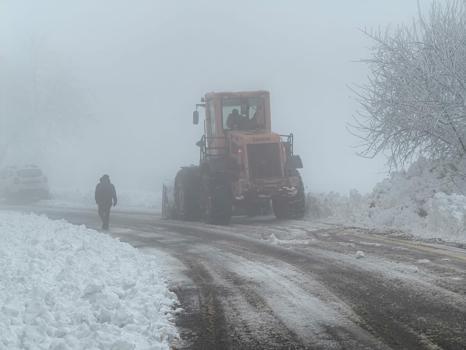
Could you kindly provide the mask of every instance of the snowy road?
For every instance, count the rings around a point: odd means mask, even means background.
[[[295,221],[291,222],[279,222],[272,219],[236,219],[230,227],[207,226],[202,224],[165,221],[150,213],[116,212],[112,214],[113,225],[110,234],[148,253],[155,249],[166,256],[166,271],[185,311],[178,321],[183,340],[176,348],[197,349],[466,349],[466,250],[462,247],[417,242],[358,229]],[[99,224],[94,210],[38,208],[14,208],[48,214],[50,218],[63,218],[71,222],[97,228]]]

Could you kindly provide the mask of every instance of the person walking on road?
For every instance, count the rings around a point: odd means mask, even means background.
[[[108,230],[109,224],[110,210],[112,206],[116,206],[117,202],[117,198],[116,191],[114,185],[110,181],[109,175],[103,175],[100,179],[100,181],[97,185],[95,191],[95,199],[98,206],[98,213],[102,221],[102,230]]]

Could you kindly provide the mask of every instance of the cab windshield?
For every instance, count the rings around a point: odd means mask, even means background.
[[[236,97],[224,97],[222,101],[222,112],[223,126],[224,130],[251,130],[264,129],[265,127],[264,103],[262,97],[250,97],[246,98]]]

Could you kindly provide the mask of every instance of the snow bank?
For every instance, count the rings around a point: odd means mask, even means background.
[[[392,173],[390,177],[377,184],[370,195],[363,196],[353,190],[348,197],[334,193],[324,194],[308,194],[308,200],[309,206],[308,210],[310,218],[331,218],[346,224],[351,224],[375,228],[384,228],[401,230],[425,238],[439,238],[450,241],[466,243],[466,191],[466,164],[441,162],[432,163],[422,158],[416,162],[406,171]]]
[[[177,297],[169,291],[160,270],[155,256],[145,255],[129,245],[101,233],[61,221],[52,221],[44,217],[6,212],[0,212],[0,308],[0,349],[119,349],[169,349],[170,342],[178,336],[173,321],[173,310]]]
[[[458,195],[454,194],[448,195],[444,193],[436,193],[434,197],[430,200],[428,208],[428,215],[426,216],[427,226],[430,231],[434,233],[434,237],[436,232],[443,232],[447,240],[462,242],[466,242],[466,197],[462,195]]]
[[[52,199],[42,201],[40,202],[44,205],[56,206],[63,207],[84,208],[95,207],[94,193],[94,189],[85,190],[75,189],[51,188],[51,195]],[[161,193],[154,191],[130,190],[117,188],[118,202],[118,208],[142,208],[160,210],[161,208]]]

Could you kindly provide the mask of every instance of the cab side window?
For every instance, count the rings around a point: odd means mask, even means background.
[[[208,103],[208,107],[207,110],[209,122],[208,129],[208,136],[212,136],[215,135],[216,131],[216,121],[215,108],[213,102],[209,102],[211,103]]]

